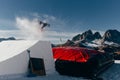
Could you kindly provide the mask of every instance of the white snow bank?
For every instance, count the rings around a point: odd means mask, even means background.
[[[116,43],[112,42],[105,41],[104,44],[112,45]]]
[[[8,79],[1,78],[3,79],[0,79],[1,80],[91,80],[89,79],[84,79],[80,77],[77,78],[75,77],[62,76],[57,74],[54,74],[52,75],[43,76],[39,77],[35,77],[29,78],[25,77],[13,79],[14,78],[10,79],[6,78]],[[116,60],[115,63],[116,64],[114,64],[108,69],[99,76],[100,77],[104,79],[102,80],[120,80],[120,60]]]
[[[94,47],[99,47],[101,45],[91,43],[87,43],[87,46]]]
[[[4,61],[5,60],[13,57],[19,54],[30,47],[36,43],[38,42],[35,40],[24,40],[18,41],[20,40],[16,40],[14,41],[6,41],[0,42],[0,62]]]
[[[96,39],[91,42],[98,44],[99,45],[101,45],[101,39]]]

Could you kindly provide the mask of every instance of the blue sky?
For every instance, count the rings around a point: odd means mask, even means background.
[[[15,25],[14,26],[16,18],[17,17],[25,17],[31,19],[36,17],[42,19],[40,18],[46,19],[48,18],[51,25],[52,26],[50,30],[58,32],[66,32],[73,33],[83,31],[90,29],[100,31],[104,31],[108,29],[116,29],[120,31],[120,1],[118,0],[0,0],[0,30],[15,30],[17,29]],[[53,18],[56,20],[51,20],[51,18]]]

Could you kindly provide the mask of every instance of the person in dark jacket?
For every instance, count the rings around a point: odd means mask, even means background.
[[[42,32],[45,27],[50,27],[50,24],[49,24],[45,22],[40,21],[39,24],[42,25],[41,30]]]

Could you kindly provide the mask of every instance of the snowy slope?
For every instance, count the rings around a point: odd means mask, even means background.
[[[5,60],[13,57],[19,54],[29,48],[33,45],[39,41],[35,40],[31,41],[33,40],[15,40],[13,41],[6,41],[0,42],[0,62],[4,61]],[[4,53],[4,54],[3,55],[3,53]]]
[[[120,60],[116,60],[114,65],[112,66],[106,71],[102,74],[101,73],[101,77],[105,78],[103,79],[106,80],[120,80]]]
[[[58,74],[54,74],[52,75],[40,77],[34,77],[30,78],[26,77],[18,78],[11,78],[1,77],[0,80],[89,80],[91,79],[87,79],[72,77],[65,76],[61,76]],[[100,77],[104,79],[102,80],[120,80],[120,60],[114,62],[116,63],[114,64],[108,69],[99,76]]]

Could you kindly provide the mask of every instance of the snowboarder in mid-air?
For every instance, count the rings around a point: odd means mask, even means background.
[[[42,32],[45,27],[50,27],[50,24],[49,24],[45,22],[39,21],[39,24],[42,25],[41,30]]]

